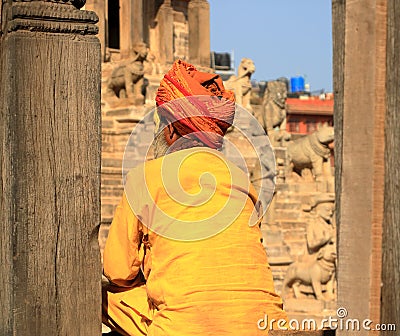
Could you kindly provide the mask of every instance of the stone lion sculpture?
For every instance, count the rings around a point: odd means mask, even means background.
[[[337,254],[335,241],[331,240],[315,255],[305,261],[298,261],[289,266],[283,284],[283,295],[286,299],[292,287],[294,296],[297,299],[302,297],[300,285],[311,286],[314,295],[317,300],[329,301],[334,299],[334,286]],[[326,294],[324,297],[322,286],[326,285]]]
[[[266,89],[263,98],[261,122],[264,129],[267,133],[273,146],[282,145],[282,142],[290,140],[291,136],[286,130],[286,111],[285,106],[287,95],[287,83],[282,79],[267,82]]]
[[[251,59],[247,58],[243,58],[239,66],[237,76],[231,76],[225,83],[226,88],[235,92],[236,103],[237,103],[245,108],[250,111],[252,110],[250,103],[251,93],[251,77],[255,70],[256,69],[254,63]]]
[[[138,44],[134,49],[135,56],[132,58],[122,62],[114,69],[107,83],[107,96],[115,96],[119,98],[132,98],[135,104],[144,104],[144,96],[142,92],[144,81],[143,82],[144,72],[144,66],[143,64],[147,56],[148,50],[145,44]]]
[[[334,129],[326,123],[322,125],[318,125],[317,130],[313,133],[297,140],[289,144],[287,148],[287,154],[290,164],[288,173],[297,172],[301,177],[305,168],[311,169],[313,175],[316,181],[320,181],[327,177],[331,176],[329,158],[330,160],[331,151],[329,146],[334,140]]]

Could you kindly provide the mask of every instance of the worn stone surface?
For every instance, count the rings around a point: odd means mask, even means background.
[[[133,51],[134,46],[140,43],[145,43],[153,55],[157,67],[163,72],[177,57],[202,67],[210,67],[210,40],[209,3],[205,0],[165,0],[161,1],[151,0],[120,0],[118,15],[111,17],[107,9],[109,7],[106,0],[89,0],[87,7],[99,14],[99,34],[102,44],[102,60],[107,61],[116,61],[134,56]],[[110,40],[119,42],[119,48],[110,45]]]
[[[334,128],[326,124],[318,125],[318,130],[307,136],[296,140],[288,145],[288,157],[290,164],[289,168],[292,168],[287,172],[288,176],[295,172],[304,178],[307,178],[305,174],[311,169],[312,177],[317,181],[328,180],[332,180],[332,176],[330,166],[330,161],[331,151],[329,146],[334,140]]]
[[[239,66],[237,76],[233,76],[228,79],[225,83],[225,87],[230,90],[234,91],[236,100],[236,103],[244,107],[247,111],[252,111],[252,107],[250,103],[251,93],[251,76],[256,71],[254,63],[251,59],[247,58],[243,58]]]
[[[103,124],[102,133],[102,181],[101,185],[102,219],[102,224],[110,224],[116,207],[120,201],[123,191],[122,172],[124,153],[129,139],[131,148],[136,144],[136,152],[129,152],[130,157],[127,157],[131,165],[140,162],[140,158],[143,158],[145,153],[140,152],[140,145],[143,141],[152,139],[154,130],[150,128],[142,130],[139,135],[136,135],[134,129],[138,122],[144,117],[148,110],[143,106],[132,106],[111,108],[104,106],[102,110],[102,120]],[[104,232],[103,236],[108,235]]]
[[[118,62],[113,69],[107,81],[107,90],[105,95],[110,100],[117,97],[121,100],[125,98],[129,99],[126,105],[143,105],[145,102],[145,97],[143,93],[144,89],[144,63],[148,53],[148,49],[144,43],[141,43],[134,46],[133,51],[134,55],[128,59]]]
[[[322,301],[331,301],[335,299],[334,290],[335,268],[336,254],[336,244],[332,241],[330,241],[320,249],[317,254],[305,257],[303,256],[304,261],[298,261],[289,266],[285,278],[283,285],[283,295],[286,300],[289,295],[288,290],[292,287],[294,297],[297,299],[302,298],[304,291],[301,290],[300,285],[311,286],[311,291],[306,289],[306,292],[310,292],[314,295],[316,300]],[[326,289],[323,291],[323,285],[326,285]]]
[[[287,96],[287,86],[286,82],[279,80],[267,82],[262,102],[261,115],[258,115],[258,120],[263,126],[269,137],[272,144],[279,147],[284,146],[290,139],[290,134],[286,130],[286,113],[285,104]]]
[[[181,59],[185,61],[189,60],[189,24],[184,13],[185,12],[176,12],[175,10],[174,17],[173,29],[174,43],[174,59]],[[198,46],[193,46],[198,49]],[[209,64],[205,65],[208,66]]]

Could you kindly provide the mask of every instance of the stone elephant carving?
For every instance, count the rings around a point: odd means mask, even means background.
[[[121,62],[112,72],[110,77],[107,82],[107,96],[115,96],[119,98],[132,98],[135,104],[143,104],[144,102],[143,86],[144,82],[144,65],[143,63],[147,56],[147,48],[145,45],[141,45],[135,48],[135,56],[132,58]]]

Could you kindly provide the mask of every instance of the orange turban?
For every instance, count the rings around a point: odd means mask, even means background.
[[[165,75],[161,82],[156,95],[157,111],[160,117],[164,117],[167,121],[171,122],[182,137],[183,136],[192,133],[197,138],[206,145],[212,148],[219,148],[222,144],[222,138],[233,122],[235,110],[234,92],[225,90],[222,80],[219,75],[208,73],[198,71],[194,66],[181,60],[176,60],[169,71]]]

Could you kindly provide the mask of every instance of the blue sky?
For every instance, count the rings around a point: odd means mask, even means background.
[[[260,80],[270,80],[284,76],[289,78],[300,75],[305,77],[305,81],[310,84],[311,91],[323,89],[327,92],[332,92],[332,46],[331,11],[331,0],[209,0],[210,10],[211,51],[234,52],[236,68],[242,57],[252,58],[256,66],[256,71],[251,79]]]

